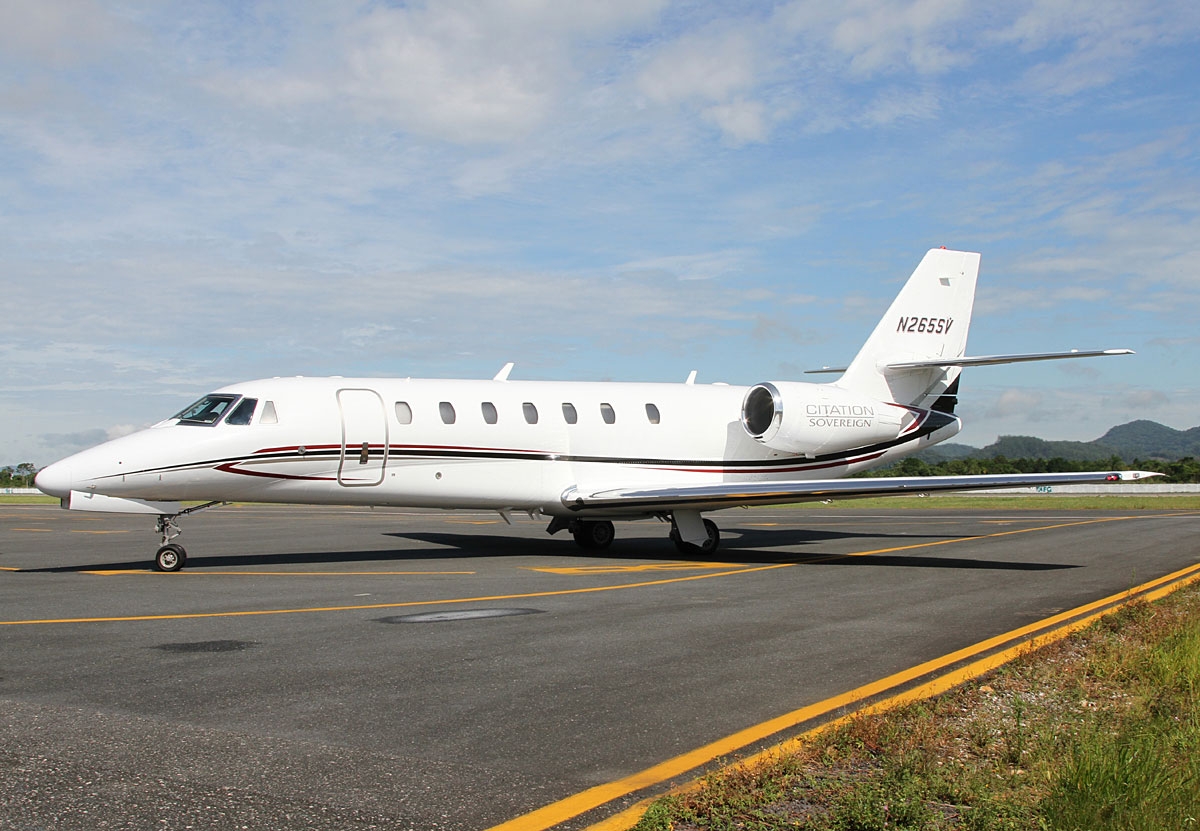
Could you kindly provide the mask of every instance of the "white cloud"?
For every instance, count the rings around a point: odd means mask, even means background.
[[[510,357],[543,376],[675,377],[695,365],[711,376],[752,382],[787,370],[760,339],[813,341],[814,349],[787,357],[797,368],[846,360],[928,245],[980,248],[986,264],[972,334],[1004,351],[1116,345],[1139,348],[1138,369],[1099,367],[1095,385],[1156,390],[1177,382],[1200,357],[1189,337],[1200,309],[1200,163],[1195,147],[1197,7],[1189,3],[1101,4],[1031,0],[1008,6],[963,0],[799,1],[776,7],[552,0],[454,0],[434,4],[262,4],[249,7],[7,3],[0,39],[0,271],[15,351],[0,351],[7,436],[80,432],[102,423],[136,424],[211,385],[254,374],[483,374]],[[1056,390],[1082,376],[1028,374],[1047,427],[1075,423]],[[1187,390],[1144,399],[1144,408],[1182,413]],[[982,399],[1021,424],[1018,400]],[[62,423],[41,425],[35,408],[62,410]]]
[[[112,9],[92,0],[58,0],[54,2],[26,2],[22,0],[4,0],[0,5],[0,53],[2,62],[15,63],[14,59],[21,59],[23,64],[56,69],[64,69],[84,64],[123,46],[128,47],[134,39],[131,27]]]
[[[627,262],[617,267],[618,271],[635,275],[642,273],[651,275],[660,274],[684,281],[712,280],[717,278],[738,275],[745,267],[748,252],[740,250],[727,250],[699,254],[662,256],[644,260]]]
[[[908,69],[923,75],[940,73],[969,63],[967,52],[955,49],[961,28],[958,24],[971,13],[970,4],[964,0],[886,0],[882,2],[859,0],[834,5],[813,0],[796,0],[781,11],[779,17],[790,29],[806,36],[810,43],[829,43],[837,54],[848,60],[848,68],[854,75],[863,76]]]
[[[752,42],[743,32],[710,32],[686,35],[660,49],[639,76],[637,85],[640,92],[656,103],[673,104],[692,101],[720,102],[747,91],[757,83],[755,67],[756,57]]]
[[[226,73],[209,85],[216,92],[227,90],[256,105],[271,107],[321,107],[347,111],[357,119],[389,125],[414,135],[465,145],[497,145],[525,139],[567,104],[589,69],[585,42],[639,29],[653,22],[662,8],[659,2],[578,3],[566,4],[496,0],[465,0],[454,2],[396,7],[377,6],[341,22],[336,30],[325,34],[321,49],[305,53],[312,63],[291,62],[241,74]]]
[[[993,31],[990,36],[998,42],[1012,45],[1028,53],[1048,53],[1049,59],[1034,64],[1025,72],[1025,88],[1032,93],[1058,96],[1074,96],[1086,90],[1102,86],[1120,77],[1138,53],[1147,48],[1163,48],[1195,35],[1200,23],[1194,4],[1169,2],[1127,3],[1120,0],[1031,0],[1010,23]]]
[[[1027,417],[1031,413],[1037,412],[1043,404],[1043,398],[1040,393],[1021,389],[1006,389],[999,397],[987,412],[988,416],[999,418],[1009,418],[1015,416]]]
[[[712,122],[719,128],[730,145],[737,146],[751,142],[761,142],[766,140],[768,131],[764,106],[761,102],[738,100],[717,104],[707,108],[703,112],[704,118]]]

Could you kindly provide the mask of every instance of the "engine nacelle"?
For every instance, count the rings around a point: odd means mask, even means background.
[[[751,437],[772,449],[810,456],[849,450],[897,438],[916,418],[916,413],[898,405],[886,403],[831,386],[793,382],[760,383],[748,390],[742,405],[742,425]]]

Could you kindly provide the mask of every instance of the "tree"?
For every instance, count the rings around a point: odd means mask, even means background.
[[[27,462],[14,466],[7,466],[0,469],[0,487],[13,488],[26,488],[33,487],[33,483],[37,470],[33,464]]]

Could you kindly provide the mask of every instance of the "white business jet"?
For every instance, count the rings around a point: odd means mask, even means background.
[[[1140,478],[1150,474],[1123,472],[921,477],[843,478],[899,459],[956,435],[962,426],[955,410],[961,367],[1130,353],[1129,349],[964,357],[980,255],[936,248],[927,253],[854,360],[846,368],[817,370],[841,375],[831,383],[772,381],[748,387],[695,383],[695,372],[683,383],[513,382],[509,363],[492,380],[434,380],[371,378],[277,378],[239,383],[217,390],[155,426],[68,457],[40,471],[35,484],[71,510],[156,514],[163,545],[154,556],[157,570],[182,569],[187,555],[175,539],[180,516],[233,501],[491,510],[508,520],[514,511],[547,518],[549,534],[566,529],[584,549],[606,548],[614,538],[613,521],[655,518],[670,523],[670,537],[683,553],[708,555],[718,547],[719,531],[703,514],[723,508],[881,495]]]

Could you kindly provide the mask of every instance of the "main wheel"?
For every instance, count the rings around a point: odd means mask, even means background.
[[[704,526],[707,533],[707,538],[704,543],[697,545],[683,540],[680,536],[678,529],[673,525],[670,534],[670,538],[679,552],[687,556],[710,555],[715,552],[719,545],[720,539],[719,529],[713,520],[703,519]]]
[[[154,563],[155,570],[162,572],[174,572],[182,569],[186,561],[186,552],[184,548],[177,544],[172,543],[161,546],[156,553]]]
[[[586,549],[603,549],[611,545],[615,537],[615,531],[612,521],[579,521],[570,529],[577,544]]]

